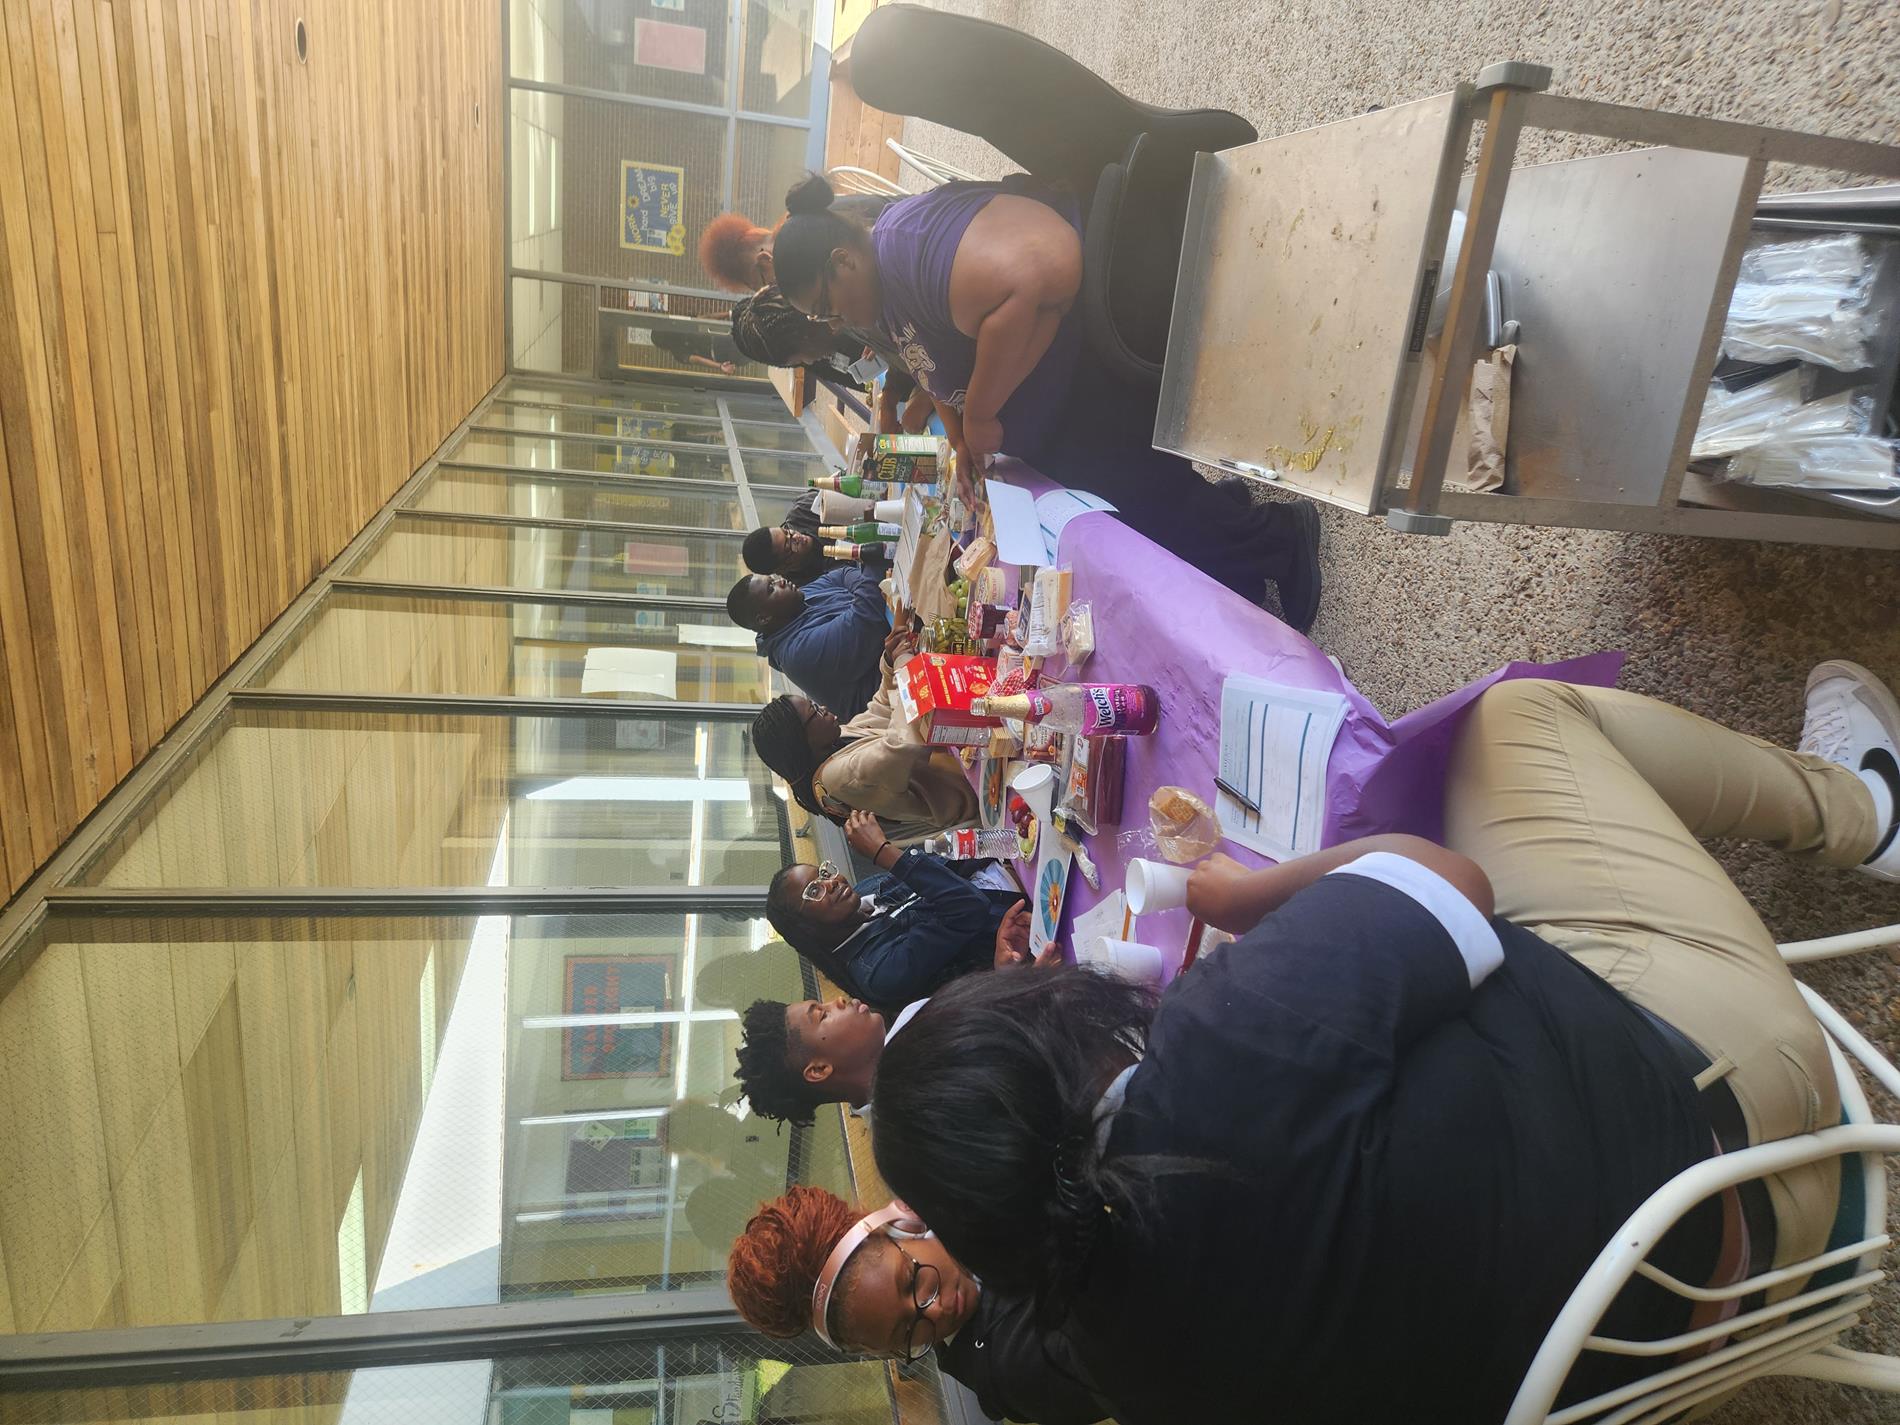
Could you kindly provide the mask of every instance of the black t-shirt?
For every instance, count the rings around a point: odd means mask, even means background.
[[[1374,1422],[1438,1420],[1476,1425],[1501,1418],[1550,1322],[1614,1229],[1658,1186],[1714,1149],[1691,1083],[1655,1032],[1616,991],[1530,932],[1463,906],[1464,922],[1377,878],[1379,856],[1324,878],[1169,988],[1109,1135],[1108,1156],[1166,1155],[1178,1160],[1159,1180],[1148,1235],[1118,1225],[1095,1261],[1075,1310],[1086,1367],[1123,1425],[1195,1419]],[[1707,1281],[1716,1253],[1716,1215],[1700,1211],[1668,1240],[1656,1259],[1689,1281]],[[1646,1284],[1619,1301],[1611,1327],[1653,1337],[1682,1327],[1683,1312]],[[1455,897],[1443,879],[1401,861]]]
[[[1036,1325],[1029,1300],[985,1289],[975,1311],[954,1339],[935,1348],[940,1368],[974,1392],[985,1413],[993,1418],[1047,1425],[1090,1425],[1108,1415],[1105,1407],[1089,1388],[1070,1344],[1061,1332],[1045,1332]]]

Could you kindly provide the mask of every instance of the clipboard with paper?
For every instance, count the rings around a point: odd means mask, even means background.
[[[1230,675],[1222,686],[1219,778],[1243,793],[1258,809],[1249,809],[1224,792],[1216,795],[1216,817],[1227,838],[1280,862],[1319,849],[1326,806],[1326,770],[1332,748],[1347,711],[1346,698],[1335,692],[1295,688],[1244,675]]]

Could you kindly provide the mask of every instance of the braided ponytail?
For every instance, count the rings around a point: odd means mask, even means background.
[[[795,308],[776,285],[768,285],[734,304],[731,314],[731,335],[735,345],[748,359],[772,366],[787,367],[802,364],[803,354],[815,340],[822,347],[835,344],[829,327]]]
[[[953,1255],[987,1282],[1034,1295],[1045,1324],[1060,1320],[1103,1247],[1122,1233],[1145,1231],[1155,1173],[1192,1165],[1103,1156],[1095,1147],[1095,1112],[1104,1083],[1144,1039],[1156,1002],[1152,991],[1085,970],[1057,969],[1028,974],[966,975],[940,990],[885,1049],[877,1071],[878,1126],[873,1145],[880,1174],[938,1232]]]
[[[825,810],[811,783],[820,764],[811,751],[805,732],[805,723],[789,695],[778,695],[756,715],[752,725],[752,742],[764,764],[788,783],[795,801],[808,812],[842,824],[843,819]]]

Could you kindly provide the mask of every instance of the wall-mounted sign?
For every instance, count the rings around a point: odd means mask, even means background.
[[[672,960],[655,956],[570,956],[565,961],[564,1011],[576,1017],[608,1017],[637,1011],[659,1011],[670,1006]],[[593,1023],[563,1028],[563,1081],[663,1076],[672,1071],[673,1030],[670,1024],[624,1025]]]
[[[634,62],[639,65],[697,75],[706,73],[707,31],[697,26],[641,18],[634,22]]]
[[[682,167],[624,160],[621,166],[621,217],[620,246],[626,249],[683,256],[686,236],[683,218],[684,171]]]

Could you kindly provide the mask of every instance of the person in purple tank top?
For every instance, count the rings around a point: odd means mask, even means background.
[[[1152,449],[1157,392],[1120,382],[1080,334],[1075,306],[1082,279],[1082,245],[1076,205],[1066,192],[1019,175],[996,183],[951,183],[888,205],[868,229],[833,208],[830,184],[814,174],[793,187],[772,247],[778,287],[795,306],[816,317],[881,331],[938,407],[964,469],[978,469],[994,453],[1016,455],[1068,487],[1089,490],[1113,502],[1123,521],[1252,601],[1273,581],[1287,622],[1304,631],[1312,621],[1319,601],[1318,518],[1308,502],[1263,505],[1204,480],[1187,461]]]

